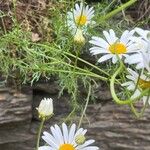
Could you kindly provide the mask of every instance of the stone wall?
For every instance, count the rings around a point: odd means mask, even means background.
[[[46,85],[38,84],[34,87],[33,98],[32,102],[32,90],[30,89],[21,92],[17,92],[9,88],[1,88],[0,91],[0,150],[19,150],[17,149],[26,150],[34,150],[37,128],[38,130],[39,121],[37,117],[37,113],[35,109],[38,105],[43,97],[52,97],[54,100],[54,112],[55,114],[52,119],[48,121],[45,125],[44,130],[48,131],[51,124],[62,122],[64,118],[68,115],[71,110],[69,107],[69,96],[66,92],[60,99],[57,98],[59,86],[54,82],[50,82],[52,83]],[[96,140],[96,145],[98,145],[101,150],[150,150],[150,115],[149,117],[150,110],[147,109],[143,118],[137,120],[131,113],[130,110],[127,106],[120,106],[109,100],[105,102],[99,97],[98,103],[89,105],[87,111],[87,117],[88,118],[84,119],[83,126],[88,129],[87,138],[92,138]],[[108,96],[108,90],[102,92],[106,94]],[[79,119],[79,116],[73,119],[75,120]],[[50,90],[45,91],[45,87]]]

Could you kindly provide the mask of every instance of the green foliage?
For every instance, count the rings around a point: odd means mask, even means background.
[[[79,85],[82,85],[85,90],[89,89],[91,86],[90,93],[92,93],[93,88],[96,84],[96,79],[108,82],[112,75],[118,66],[113,66],[108,63],[105,67],[105,71],[101,66],[95,65],[81,58],[80,57],[82,53],[87,47],[85,46],[78,46],[74,44],[73,37],[68,30],[68,28],[66,25],[66,15],[67,11],[74,7],[74,2],[63,1],[59,1],[60,8],[56,7],[49,9],[49,13],[51,13],[52,17],[50,21],[50,25],[52,29],[53,35],[53,40],[51,43],[45,42],[49,40],[38,42],[33,42],[31,36],[32,33],[24,30],[17,21],[15,12],[12,17],[13,23],[13,27],[11,31],[6,31],[1,35],[0,42],[0,71],[2,75],[5,78],[6,82],[8,78],[12,78],[15,80],[19,79],[21,83],[30,83],[32,84],[37,81],[42,77],[48,79],[52,76],[57,76],[59,84],[61,88],[60,94],[67,89],[68,93],[72,95],[72,102],[73,110],[72,114],[77,110],[79,110],[78,104],[79,102]],[[89,33],[86,38],[88,46],[88,40],[91,35],[99,35],[101,31],[107,28],[111,28],[115,29],[119,33],[121,33],[122,29],[127,27],[130,24],[123,18],[118,24],[118,19],[110,19],[113,17],[117,16],[119,12],[123,12],[125,8],[130,4],[120,6],[122,7],[117,7],[113,10],[115,2],[117,1],[113,0],[112,2],[106,1],[102,3],[95,4],[96,13],[94,18],[97,23],[94,27],[88,29]],[[0,13],[0,17],[3,18],[4,13]],[[87,95],[87,100],[91,96]],[[117,80],[114,82],[119,83],[119,81]],[[136,0],[131,0],[132,3]],[[82,103],[85,104],[86,100]],[[14,7],[14,11],[16,10]]]

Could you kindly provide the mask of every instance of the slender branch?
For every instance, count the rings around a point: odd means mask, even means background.
[[[130,103],[131,110],[135,115],[138,119],[139,118],[142,117],[144,113],[146,108],[147,108],[148,102],[149,102],[150,94],[147,96],[147,98],[143,108],[142,107],[141,112],[137,112],[137,111],[132,103],[131,105]],[[148,92],[150,93],[150,89]]]
[[[81,58],[78,57],[78,60],[94,68],[104,74],[108,76],[110,76],[108,73],[94,65],[86,61]],[[72,54],[67,52],[63,52],[66,54],[74,58],[76,57]]]
[[[114,10],[109,13],[105,16],[104,15],[101,19],[101,21],[109,20],[108,19],[114,16],[118,13],[124,9],[125,9],[130,6],[136,2],[138,1],[136,0],[131,0],[126,3],[120,6]]]
[[[110,75],[108,73],[94,65],[86,61],[81,58],[78,57],[77,59],[82,62],[94,68],[104,74],[110,77]],[[46,47],[47,49],[56,50],[58,51],[59,49],[53,48],[50,47],[50,46],[43,44],[36,43],[36,45],[38,45],[42,47]],[[61,49],[60,51],[65,54],[74,58],[76,58],[76,56],[72,54],[65,51],[61,51]],[[33,42],[33,44],[34,44],[34,43]]]
[[[83,116],[84,116],[89,102],[91,93],[91,85],[89,83],[89,88],[87,98],[86,99],[86,103],[83,111],[81,117],[79,121],[78,127],[79,129],[81,125],[83,120]]]
[[[42,130],[45,120],[43,117],[42,120],[40,124],[40,127],[39,127],[37,139],[36,150],[40,149],[39,148],[40,139]]]

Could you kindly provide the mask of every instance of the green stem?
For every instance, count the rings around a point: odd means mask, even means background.
[[[117,70],[112,77],[110,81],[110,88],[111,94],[116,103],[121,105],[134,103],[136,101],[142,97],[147,93],[149,89],[147,89],[141,92],[141,94],[137,97],[133,99],[130,99],[130,98],[126,100],[120,100],[117,96],[115,90],[115,86],[114,88],[116,77],[123,69],[124,68],[123,63],[120,63],[120,66]]]
[[[43,117],[42,120],[40,124],[40,126],[38,132],[37,140],[36,149],[37,150],[39,149],[40,139],[42,130],[45,120]]]
[[[94,68],[104,74],[110,77],[110,75],[108,73],[94,65],[86,61],[81,58],[78,57],[77,59],[82,62]],[[51,49],[51,47],[47,45],[38,43],[38,44],[36,42],[36,45],[40,45],[38,46],[44,47],[51,50],[56,50],[58,51],[60,49],[53,48]],[[72,54],[65,51],[61,51],[61,53],[63,53],[74,58],[76,58],[76,56]],[[34,44],[33,42],[32,44]]]
[[[110,76],[108,73],[94,65],[78,57],[77,59],[82,62],[94,68],[104,74],[108,76]],[[77,57],[72,54],[67,52],[63,52],[66,54],[74,58]]]
[[[83,117],[84,116],[89,102],[91,93],[91,85],[89,83],[89,88],[87,98],[86,99],[86,103],[83,111],[81,117],[79,121],[78,128],[79,129],[82,123]]]
[[[145,103],[143,108],[142,108],[141,112],[137,112],[137,110],[135,108],[133,104],[130,104],[131,109],[133,113],[134,113],[137,118],[138,118],[142,117],[145,111],[145,110],[147,107],[150,96],[149,94],[148,96]],[[148,92],[150,93],[150,89]]]
[[[64,122],[70,121],[69,120],[71,117],[72,119],[72,116],[76,110],[76,105],[73,109],[65,119]]]
[[[55,72],[59,72],[68,73],[73,73],[71,74],[75,73],[75,74],[89,76],[94,77],[99,79],[103,81],[108,81],[108,79],[99,75],[95,74],[91,72],[87,73],[88,72],[76,72],[78,71],[74,72],[69,70],[63,70],[59,69],[57,70],[53,69],[55,70],[51,69],[45,68],[47,69],[42,68],[43,71],[49,71],[53,72],[51,71]],[[39,69],[34,69],[33,67],[33,70],[37,70]]]
[[[103,21],[107,20],[112,17],[116,15],[118,13],[124,9],[125,9],[130,6],[136,2],[138,1],[136,0],[131,0],[126,3],[120,6],[116,9],[112,11],[106,15],[101,18],[101,21]]]

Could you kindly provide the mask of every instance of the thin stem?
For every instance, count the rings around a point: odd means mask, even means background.
[[[137,111],[132,103],[131,105],[130,103],[131,110],[137,118],[138,118],[142,117],[144,112],[146,108],[148,103],[147,104],[147,100],[146,103],[142,109],[141,112],[137,112]]]
[[[5,34],[7,34],[6,26],[5,25],[3,17],[1,17],[2,24],[3,28]]]
[[[84,116],[89,102],[91,93],[91,85],[89,83],[89,87],[88,94],[86,99],[86,103],[83,111],[81,117],[79,121],[78,128],[79,129],[81,125],[83,120],[83,116]]]
[[[102,73],[108,76],[110,76],[108,73],[94,65],[78,57],[78,60],[96,69]],[[66,54],[74,58],[77,57],[72,54],[67,52],[63,52]]]
[[[107,20],[112,17],[116,15],[118,13],[124,9],[125,9],[130,6],[136,2],[138,1],[136,0],[131,0],[127,2],[116,9],[112,11],[106,15],[101,18],[101,21],[103,21]]]
[[[81,58],[78,57],[77,59],[82,62],[94,68],[104,74],[110,77],[110,75],[108,73],[94,65],[86,61]],[[76,58],[76,56],[72,54],[65,51],[61,51],[61,52],[74,58]],[[47,45],[38,43],[38,45],[36,42],[36,46],[37,45],[48,48],[49,49],[51,48]],[[53,50],[57,50],[58,52],[58,49],[54,48],[50,49]],[[32,44],[34,44],[33,42]]]
[[[38,132],[37,140],[36,149],[37,150],[39,149],[40,139],[42,130],[45,120],[43,117],[42,120],[40,124],[40,126]]]
[[[143,108],[142,108],[141,112],[137,112],[137,111],[134,106],[133,104],[130,104],[131,109],[133,113],[134,113],[137,118],[138,118],[142,117],[145,111],[145,110],[147,107],[149,101],[150,95],[148,95],[145,103]],[[150,89],[149,92],[150,94]]]
[[[59,70],[51,69],[45,68],[47,69],[42,68],[43,71],[47,71],[56,72],[71,73],[73,74],[74,73],[80,75],[82,75],[94,77],[99,79],[103,81],[108,81],[108,79],[99,75],[95,74],[91,72],[87,73],[88,72],[76,72],[78,71],[74,72],[69,70],[65,70],[57,69]],[[32,70],[38,70],[36,69],[32,68],[34,69]]]
[[[76,110],[76,105],[73,109],[65,119],[64,122],[67,122],[74,113]]]

